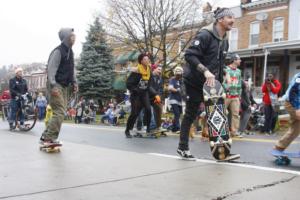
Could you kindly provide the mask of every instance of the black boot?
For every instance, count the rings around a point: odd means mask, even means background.
[[[132,138],[132,135],[131,135],[129,130],[125,130],[125,136],[128,138]]]

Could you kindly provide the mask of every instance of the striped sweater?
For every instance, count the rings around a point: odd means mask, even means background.
[[[227,95],[230,99],[231,96],[234,97],[238,96],[239,98],[241,95],[242,88],[241,71],[238,69],[233,69],[228,66],[225,69],[225,75],[223,85]]]

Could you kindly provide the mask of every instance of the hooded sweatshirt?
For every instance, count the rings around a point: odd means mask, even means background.
[[[223,80],[223,73],[224,63],[229,45],[228,44],[227,34],[226,33],[222,39],[219,35],[214,24],[209,25],[201,29],[193,40],[190,45],[185,52],[185,59],[187,63],[184,74],[184,80],[185,84],[192,87],[201,94],[199,98],[203,98],[202,91],[203,84],[206,80],[203,73],[197,69],[198,64],[204,65],[211,73],[215,75],[216,80],[219,80],[222,84]]]
[[[64,85],[72,84],[76,83],[76,79],[74,71],[74,58],[71,44],[70,43],[70,38],[74,33],[72,28],[61,28],[58,34],[61,41],[61,45],[60,45],[53,50],[50,55],[48,61],[47,71],[48,75],[48,80],[50,84],[53,88],[57,83]],[[66,64],[67,61],[70,64],[69,69],[63,69],[63,68]],[[67,78],[62,76],[65,75],[66,77],[66,72],[69,73],[67,76],[73,76],[71,77],[67,77],[68,80],[63,80]]]

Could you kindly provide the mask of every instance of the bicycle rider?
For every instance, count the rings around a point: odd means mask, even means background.
[[[22,77],[23,71],[23,69],[19,67],[15,70],[15,77],[10,79],[9,82],[9,88],[11,96],[10,107],[10,113],[8,123],[9,121],[9,126],[10,130],[13,130],[14,128],[14,123],[16,119],[17,110],[21,108],[21,104],[20,99],[21,101],[21,95],[25,94],[28,92],[28,88],[26,80]],[[20,122],[20,127],[21,129],[24,125],[24,116],[22,112],[19,119],[18,119]]]

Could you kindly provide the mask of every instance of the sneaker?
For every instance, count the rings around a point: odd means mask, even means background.
[[[21,130],[25,130],[25,125],[19,125],[19,129]]]
[[[15,129],[15,128],[11,122],[9,125],[9,130],[11,131]]]
[[[177,151],[177,152],[181,157],[182,159],[186,160],[195,161],[196,159],[190,152],[189,150],[182,150],[178,148]]]
[[[46,138],[43,136],[42,135],[39,141],[40,144],[44,144],[48,143],[55,144],[61,144],[61,142],[59,140],[55,139],[56,140]]]
[[[126,138],[132,138],[132,135],[129,133],[131,132],[126,130],[125,133]]]

